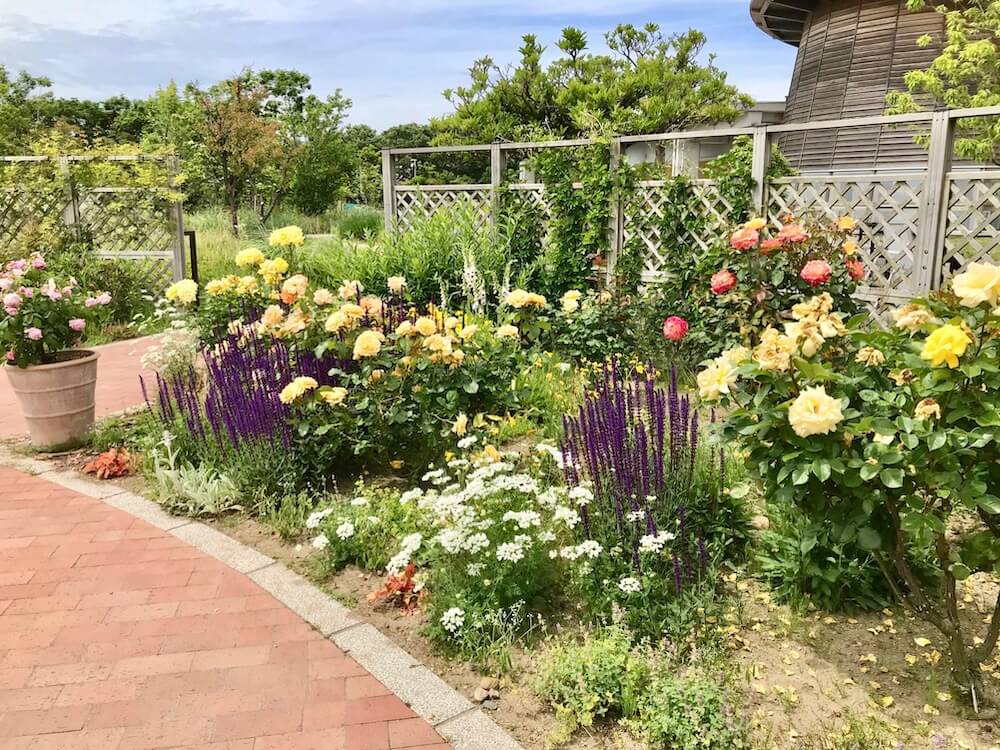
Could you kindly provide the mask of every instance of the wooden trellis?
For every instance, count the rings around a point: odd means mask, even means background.
[[[618,253],[629,241],[642,243],[644,281],[657,282],[669,253],[701,251],[725,239],[731,207],[711,180],[698,179],[698,158],[691,159],[690,147],[704,140],[750,136],[753,141],[751,204],[757,213],[777,222],[783,214],[856,217],[860,226],[860,254],[869,275],[858,295],[878,318],[888,306],[938,288],[968,262],[989,258],[1000,261],[1000,170],[951,163],[955,123],[963,118],[1000,116],[1000,107],[981,108],[737,128],[618,137],[611,140],[612,169],[630,145],[650,142],[673,149],[672,173],[690,176],[696,203],[682,207],[693,221],[678,217],[677,229],[664,238],[664,201],[668,200],[665,181],[644,181],[612,205],[609,232],[608,274],[610,279]],[[551,215],[542,184],[504,184],[506,154],[545,148],[570,148],[595,144],[589,138],[564,141],[395,149],[383,150],[383,182],[387,228],[405,231],[416,214],[427,215],[462,198],[473,202],[484,222],[494,221],[501,189],[541,208],[545,217]],[[924,167],[872,165],[857,170],[766,179],[772,139],[796,133],[853,132],[884,126],[900,129],[920,127],[929,147]],[[408,186],[395,184],[394,159],[401,156],[465,151],[490,152],[491,182],[477,185]]]
[[[120,260],[137,265],[139,277],[149,291],[159,291],[173,280],[183,278],[185,271],[182,205],[163,197],[170,188],[169,176],[160,188],[79,185],[73,178],[72,168],[75,164],[105,160],[114,162],[163,161],[166,175],[176,173],[176,163],[163,157],[132,156],[88,157],[69,156],[53,157],[19,156],[0,158],[0,164],[51,170],[59,179],[18,182],[0,186],[0,243],[6,246],[39,227],[57,228],[69,238],[88,248],[98,257]]]

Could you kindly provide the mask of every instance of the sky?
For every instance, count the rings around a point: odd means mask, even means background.
[[[382,129],[396,123],[421,121],[450,111],[442,90],[467,83],[469,64],[486,53],[502,66],[517,61],[521,35],[533,32],[550,51],[564,26],[573,25],[586,31],[592,49],[603,50],[603,33],[619,23],[657,22],[666,32],[697,28],[708,34],[708,49],[736,85],[760,101],[784,99],[796,51],[764,35],[750,20],[747,0],[325,0],[0,0],[0,65],[51,78],[56,95],[101,99],[118,94],[143,98],[170,81],[211,84],[248,66],[256,68],[294,68],[311,75],[315,94],[325,95],[339,88],[353,101],[350,120]]]

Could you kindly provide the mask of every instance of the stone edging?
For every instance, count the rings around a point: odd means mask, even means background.
[[[117,508],[177,537],[247,576],[301,617],[353,658],[432,726],[457,750],[524,750],[520,744],[466,698],[371,625],[354,618],[349,610],[302,577],[271,558],[200,522],[172,516],[155,502],[112,485],[100,484],[71,471],[58,471],[42,460],[16,456],[0,447],[0,464],[32,474]]]

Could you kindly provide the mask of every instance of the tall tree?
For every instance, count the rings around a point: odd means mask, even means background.
[[[910,71],[905,76],[906,91],[891,92],[887,97],[887,111],[891,114],[914,112],[929,106],[956,108],[996,106],[1000,101],[1000,0],[957,0],[951,4],[935,6],[934,11],[945,15],[945,35],[941,52],[926,69]],[[1000,163],[1000,118],[964,118],[956,122],[955,152],[960,156],[971,160]],[[925,0],[907,0],[910,11],[919,12],[926,8]],[[918,39],[918,45],[927,46],[934,41],[928,34]]]
[[[713,55],[700,62],[707,38],[697,30],[667,36],[652,22],[640,28],[630,24],[619,25],[604,36],[611,54],[590,53],[585,33],[575,27],[566,27],[556,45],[561,55],[546,67],[542,62],[544,50],[534,35],[524,35],[517,66],[501,69],[490,56],[479,59],[470,68],[470,85],[444,91],[456,111],[435,121],[439,142],[491,141],[497,139],[515,140],[540,134],[567,136],[596,132],[647,133],[735,119],[741,109],[752,104],[752,100],[726,81],[726,74],[715,65]]]

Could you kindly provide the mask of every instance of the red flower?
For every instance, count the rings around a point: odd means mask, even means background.
[[[673,341],[681,341],[685,336],[688,329],[688,324],[686,320],[677,316],[670,316],[663,322],[663,334],[666,339]]]
[[[745,250],[755,247],[759,240],[759,231],[745,226],[731,235],[731,246],[736,249],[741,250]]]
[[[848,270],[850,277],[855,281],[860,281],[866,277],[866,270],[861,260],[854,259],[845,261],[845,264]]]
[[[783,226],[778,235],[779,240],[796,243],[804,241],[808,239],[809,235],[800,224],[792,223],[788,223]]]
[[[827,282],[830,278],[832,274],[832,269],[829,263],[824,260],[813,260],[806,263],[800,273],[800,277],[812,286],[815,287]]]
[[[727,269],[722,269],[711,277],[711,289],[714,294],[719,295],[725,294],[734,288],[737,283],[737,278],[733,272]]]
[[[762,242],[760,246],[760,252],[765,255],[767,255],[774,250],[779,249],[784,245],[783,241],[779,238],[770,238]]]

